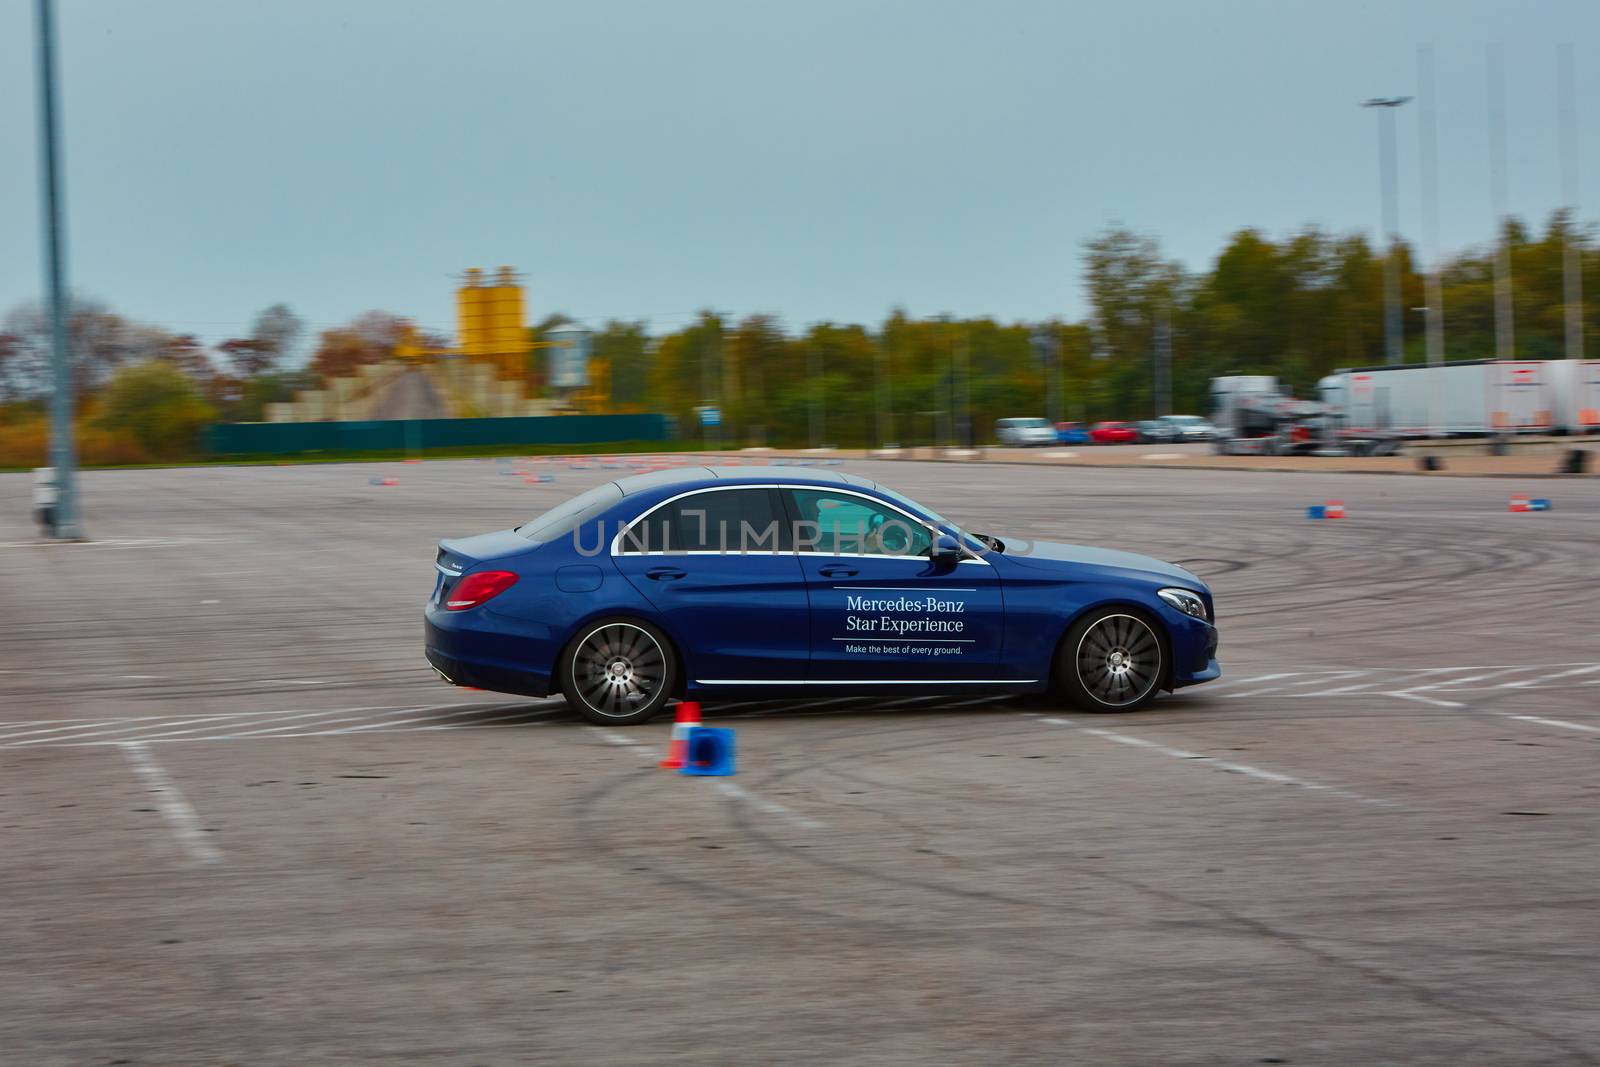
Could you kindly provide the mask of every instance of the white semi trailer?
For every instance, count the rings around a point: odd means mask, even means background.
[[[1421,365],[1381,366],[1337,371],[1319,381],[1319,396],[1329,413],[1331,430],[1340,438],[1370,439],[1438,436],[1480,436],[1500,434],[1555,434],[1600,432],[1600,361],[1550,360],[1482,361],[1449,362],[1436,367]]]

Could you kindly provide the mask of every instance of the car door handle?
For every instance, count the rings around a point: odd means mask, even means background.
[[[831,578],[844,577],[852,577],[858,575],[858,570],[840,565],[830,565],[820,568],[819,572],[822,576]]]
[[[646,571],[646,578],[657,581],[672,581],[686,577],[686,572],[678,568],[672,567],[655,567]]]

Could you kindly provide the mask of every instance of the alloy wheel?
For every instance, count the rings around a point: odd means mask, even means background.
[[[1161,644],[1147,623],[1133,615],[1111,614],[1097,621],[1084,632],[1077,649],[1076,658],[1078,676],[1085,690],[1096,700],[1108,706],[1123,706],[1141,701],[1160,682],[1162,662]]]

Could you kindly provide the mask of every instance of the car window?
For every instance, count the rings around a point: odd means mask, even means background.
[[[549,542],[570,534],[584,523],[596,518],[616,504],[623,496],[622,490],[614,483],[606,483],[571,499],[517,529],[518,533],[534,542]]]
[[[867,498],[825,490],[795,489],[790,491],[799,521],[795,541],[797,549],[831,554],[912,556],[927,556],[933,536],[927,527],[888,505]]]
[[[656,508],[627,529],[618,547],[623,552],[726,552],[731,554],[778,551],[788,547],[787,532],[781,519],[775,489],[756,488],[732,490],[713,490],[696,493]]]
[[[784,543],[780,513],[773,489],[755,489],[710,491],[683,498],[671,505],[676,545],[683,551],[770,552],[778,550]]]

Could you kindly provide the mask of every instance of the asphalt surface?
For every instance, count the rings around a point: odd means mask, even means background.
[[[1117,546],[1182,562],[1210,580],[1217,594],[1225,679],[1111,717],[992,699],[759,702],[707,708],[710,720],[738,729],[739,776],[694,780],[656,769],[669,728],[591,729],[551,703],[456,690],[437,682],[420,657],[420,621],[436,538],[506,527],[618,471],[544,463],[554,482],[528,481],[493,460],[87,473],[83,480],[90,545],[39,545],[27,520],[28,476],[0,476],[0,1063],[33,1065],[418,1063],[1573,1064],[1600,1061],[1599,933],[1600,660],[1594,618],[1600,483],[937,464],[850,462],[978,530]],[[1511,493],[1552,497],[1549,513],[1508,514]],[[1347,519],[1308,523],[1306,504],[1342,499]]]

